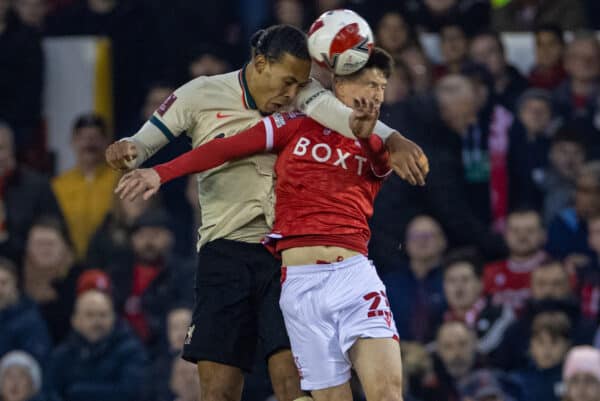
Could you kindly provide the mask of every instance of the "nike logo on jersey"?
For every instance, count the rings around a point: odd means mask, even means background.
[[[213,138],[215,139],[224,138],[225,136],[225,134],[224,133],[220,133],[218,134]]]
[[[219,111],[216,115],[217,119],[219,119],[231,117],[231,115],[223,114],[220,112]]]

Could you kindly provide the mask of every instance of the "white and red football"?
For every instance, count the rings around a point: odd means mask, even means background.
[[[346,75],[354,73],[364,66],[367,62],[374,44],[374,38],[369,25],[363,18],[352,10],[338,9],[323,13],[312,25],[308,34],[308,45],[310,54],[314,61],[320,65],[329,69],[338,75]]]

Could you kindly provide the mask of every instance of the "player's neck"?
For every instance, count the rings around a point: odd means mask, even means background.
[[[257,83],[258,80],[256,76],[256,71],[251,60],[246,66],[244,70],[244,76],[247,86],[250,97],[258,104],[257,100],[262,98],[262,94]]]

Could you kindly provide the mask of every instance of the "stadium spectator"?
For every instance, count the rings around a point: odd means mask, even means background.
[[[173,358],[172,371],[170,378],[170,388],[175,397],[173,401],[196,401],[200,399],[200,383],[195,364],[186,361],[179,357]]]
[[[412,86],[415,93],[420,93],[422,94],[427,92],[431,89],[432,81],[432,67],[428,58],[424,51],[420,46],[415,44],[406,47],[401,51],[399,56],[400,60],[408,66],[411,73]]]
[[[562,29],[556,25],[541,25],[535,29],[534,33],[535,37],[535,64],[530,73],[528,78],[530,86],[550,90],[554,89],[564,81],[567,76],[563,63],[563,55],[565,47],[565,43]]]
[[[84,271],[78,278],[76,288],[76,292],[77,296],[78,296],[87,291],[92,290],[97,290],[112,295],[112,283],[110,278],[104,271],[97,269],[90,269]]]
[[[531,360],[529,366],[515,372],[515,377],[523,389],[522,401],[535,401],[539,400],[550,401],[557,401],[561,400],[560,387],[562,376],[562,364],[570,347],[571,323],[566,315],[561,312],[542,312],[535,317],[531,325],[531,335],[529,349]]]
[[[443,399],[450,401],[459,401],[458,383],[462,379],[466,377],[481,365],[480,359],[477,353],[477,345],[476,334],[469,329],[463,322],[450,321],[442,324],[438,331],[436,339],[436,351],[434,361],[434,366],[437,379],[437,385],[434,392],[437,395],[432,399],[437,400]]]
[[[574,255],[583,255],[589,257],[592,253],[587,242],[587,228],[586,219],[600,212],[600,162],[594,161],[585,164],[579,171],[576,182],[574,207],[561,210],[554,218],[549,225],[547,249],[550,254],[558,258],[563,258]]]
[[[521,94],[527,87],[527,81],[519,72],[516,68],[509,64],[506,59],[505,48],[499,33],[492,31],[486,31],[479,33],[472,38],[470,45],[469,53],[472,60],[487,67],[494,80],[494,87],[498,102],[509,110],[514,111],[516,107],[517,100]]]
[[[117,311],[129,322],[135,332],[144,343],[154,346],[158,344],[165,332],[165,316],[172,305],[184,302],[191,303],[193,284],[193,269],[190,264],[175,258],[172,253],[174,237],[169,225],[169,217],[164,211],[154,210],[141,215],[132,226],[130,237],[130,252],[119,259],[114,259],[106,268],[114,285],[114,298]]]
[[[431,341],[435,334],[435,329],[432,325],[434,316],[442,309],[444,300],[443,296],[441,262],[447,245],[445,236],[438,222],[431,217],[422,215],[412,219],[407,228],[405,246],[409,261],[405,264],[397,265],[381,278],[387,290],[391,310],[394,315],[399,335],[404,341],[411,341],[416,340],[422,342]]]
[[[440,46],[442,59],[442,63],[434,67],[433,72],[434,80],[437,80],[450,73],[455,74],[460,73],[463,66],[467,58],[468,46],[468,40],[465,30],[458,24],[448,24],[440,27]]]
[[[42,315],[47,323],[52,338],[55,344],[61,341],[66,335],[69,329],[69,319],[75,298],[77,280],[82,270],[81,266],[75,263],[74,252],[67,235],[65,227],[56,219],[43,217],[34,223],[29,231],[23,266],[23,287],[26,295],[34,301],[40,308]]]
[[[114,195],[113,190],[119,178],[118,173],[108,167],[104,159],[104,150],[108,145],[109,141],[106,123],[100,116],[93,114],[85,114],[77,117],[73,126],[72,143],[75,159],[75,166],[54,178],[52,182],[52,187],[66,220],[70,235],[72,239],[77,260],[84,260],[90,239],[101,224],[111,208]]]
[[[53,215],[62,220],[60,209],[47,179],[18,164],[15,157],[14,136],[12,129],[4,123],[0,121],[0,255],[10,258],[19,264],[25,247],[27,232],[33,221],[44,215]]]
[[[391,113],[394,105],[404,101],[413,94],[413,88],[410,69],[405,63],[400,60],[395,60],[395,67],[388,80],[388,82],[384,96],[384,101],[380,115],[386,119],[386,113]]]
[[[527,361],[526,357],[531,334],[531,322],[540,312],[561,312],[567,315],[571,323],[571,329],[570,338],[574,344],[589,344],[593,339],[596,327],[595,322],[585,318],[581,313],[578,302],[574,297],[571,289],[569,273],[563,263],[549,259],[534,270],[531,276],[531,296],[519,319],[515,322],[507,330],[497,357],[493,363],[505,369],[516,369],[527,366]]]
[[[299,0],[276,0],[271,2],[272,6],[270,21],[263,26],[267,26],[281,24],[285,24],[293,26],[299,29],[304,29],[308,23],[307,16],[306,3]]]
[[[169,213],[173,220],[172,228],[175,234],[175,253],[189,257],[195,247],[196,237],[193,222],[192,208],[181,195],[186,189],[186,178],[179,178],[165,185],[161,194],[161,203]],[[153,114],[175,89],[166,82],[158,82],[150,85],[145,98],[144,104],[128,132],[135,132],[151,118]],[[184,153],[190,149],[189,139],[182,136],[170,142],[169,146],[162,148],[151,158],[147,161],[146,165],[150,166],[170,160]]]
[[[549,160],[549,165],[537,178],[535,183],[543,195],[543,210],[544,221],[548,224],[565,208],[572,206],[576,185],[577,178],[585,162],[585,150],[582,137],[572,128],[567,126],[558,130],[552,138],[548,156]]]
[[[0,257],[0,328],[0,357],[12,350],[24,350],[40,361],[44,361],[49,354],[51,347],[51,342],[46,323],[42,318],[38,308],[30,299],[21,295],[18,285],[18,273],[16,267],[10,260]]]
[[[478,255],[470,249],[457,250],[450,254],[444,264],[444,292],[448,307],[440,318],[441,321],[458,321],[463,323],[477,334],[477,350],[484,355],[493,354],[497,349],[507,328],[514,322],[515,316],[511,308],[505,305],[493,305],[488,297],[483,294],[483,285],[481,277],[482,269],[482,264]]]
[[[540,214],[532,209],[523,209],[510,212],[507,221],[507,226],[504,236],[509,252],[508,259],[488,264],[484,268],[483,278],[484,292],[491,297],[493,305],[502,305],[510,307],[517,313],[521,311],[531,294],[530,287],[531,272],[541,264],[547,256],[543,249],[546,238],[546,234]]]
[[[508,160],[509,140],[509,130],[513,122],[513,114],[499,103],[494,87],[494,81],[491,75],[484,66],[476,64],[468,64],[463,67],[462,74],[469,78],[473,85],[477,96],[478,116],[476,124],[472,125],[462,137],[462,159],[467,185],[466,189],[470,204],[473,210],[482,221],[489,221],[494,230],[498,232],[503,232],[510,199]]]
[[[173,306],[166,315],[166,346],[160,348],[158,353],[154,356],[150,372],[150,381],[146,387],[145,401],[155,400],[158,401],[173,401],[173,392],[169,385],[172,369],[173,360],[179,358],[183,347],[191,321],[192,311],[188,306]]]
[[[563,377],[563,381],[565,385],[565,392],[564,397],[565,401],[600,401],[600,350],[587,346],[579,346],[571,349],[567,355],[564,365]]]
[[[42,372],[39,363],[30,355],[22,351],[11,351],[0,359],[0,399],[4,401],[44,401],[45,399],[40,391],[42,388]]]
[[[167,57],[157,57],[155,53],[163,51],[163,38],[158,36],[159,30],[158,24],[151,15],[151,9],[146,4],[135,1],[94,0],[81,0],[67,6],[48,17],[46,33],[51,36],[80,35],[107,36],[111,41],[115,128],[116,133],[126,129],[129,122],[143,103],[144,89],[148,82],[152,82],[158,78],[162,63]]]
[[[117,321],[110,296],[102,292],[91,290],[78,296],[72,319],[72,331],[68,338],[55,349],[50,360],[48,370],[50,401],[89,401],[93,400],[112,401],[140,401],[147,359],[145,350],[126,325]]]
[[[458,23],[462,26],[465,31],[471,34],[489,26],[491,9],[489,1],[481,0],[423,0],[410,2],[409,7],[412,12],[412,16],[419,27],[429,32],[439,32],[440,27],[449,22]]]
[[[190,80],[201,76],[219,75],[231,71],[231,68],[228,62],[222,55],[217,47],[207,45],[198,50],[193,56],[190,61],[188,69]],[[281,4],[288,2],[287,1],[280,1]]]
[[[129,252],[129,235],[131,228],[137,219],[148,210],[159,206],[160,202],[157,198],[146,201],[139,197],[132,201],[115,196],[112,209],[106,217],[104,221],[93,236],[90,242],[86,262],[87,266],[102,268],[108,266],[111,260],[118,259]]]
[[[416,215],[429,214],[435,217],[443,227],[451,247],[463,245],[476,245],[487,258],[501,258],[505,252],[502,238],[489,230],[489,222],[481,220],[473,211],[467,197],[462,156],[462,136],[475,120],[477,111],[476,97],[471,82],[463,76],[449,75],[438,82],[436,92],[431,97],[416,97],[407,102],[399,113],[399,120],[403,122],[397,127],[423,147],[430,160],[431,170],[425,187],[410,188],[393,175],[385,183],[375,203],[375,213],[371,220],[372,238],[369,251],[371,256],[379,266],[389,265],[397,256],[399,246],[402,242],[407,222]]]
[[[433,368],[433,360],[431,356],[424,346],[417,342],[411,342],[403,341],[401,349],[403,372],[403,378],[404,400],[409,401],[419,400],[428,401],[432,398],[431,390],[435,380],[435,374]]]
[[[513,384],[509,377],[502,372],[486,369],[479,369],[463,379],[459,382],[459,392],[463,400],[482,401],[512,401],[515,391],[520,395],[517,389],[514,388],[516,384]]]
[[[525,91],[519,99],[515,121],[509,131],[509,139],[508,160],[510,195],[509,205],[513,208],[529,207],[541,210],[543,206],[543,194],[538,185],[539,180],[543,180],[544,172],[548,164],[548,155],[550,151],[550,136],[554,128],[552,117],[552,105],[551,94],[543,89],[532,88]]]
[[[11,0],[0,0],[0,55],[0,69],[3,77],[0,81],[0,93],[4,94],[0,98],[0,120],[6,121],[15,131],[14,140],[16,149],[20,155],[35,142],[35,135],[40,123],[42,104],[43,73],[44,65],[40,38],[35,30],[24,25],[11,11]]]
[[[586,20],[581,0],[513,0],[505,6],[495,9],[493,16],[493,22],[494,28],[500,31],[530,31],[540,24],[556,24],[565,30],[574,30],[586,26]]]
[[[390,53],[394,58],[398,58],[404,49],[417,43],[417,37],[414,28],[403,14],[398,11],[388,11],[383,14],[378,21],[374,32],[376,36],[376,41],[379,46]]]
[[[14,3],[14,8],[18,16],[22,22],[24,24],[39,31],[43,31],[46,16],[48,12],[48,0],[16,0]]]
[[[581,309],[585,317],[596,320],[600,317],[600,306],[597,299],[600,295],[600,214],[596,214],[587,219],[588,231],[588,243],[593,253],[586,265],[579,268],[576,271],[578,278],[578,295],[581,302]]]
[[[555,89],[554,96],[555,107],[560,116],[567,121],[593,114],[596,99],[600,94],[600,43],[593,32],[584,32],[576,35],[574,39],[568,44],[565,54],[564,65],[568,75],[567,80]]]

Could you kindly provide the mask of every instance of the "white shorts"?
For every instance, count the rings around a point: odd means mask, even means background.
[[[388,302],[384,285],[378,276],[374,266],[365,256],[359,255],[337,263],[284,267],[282,271],[282,291],[280,302],[294,357],[301,379],[301,388],[306,391],[323,389],[339,385],[348,381],[351,376],[351,362],[348,356],[348,351],[359,338],[398,338],[396,326]]]

